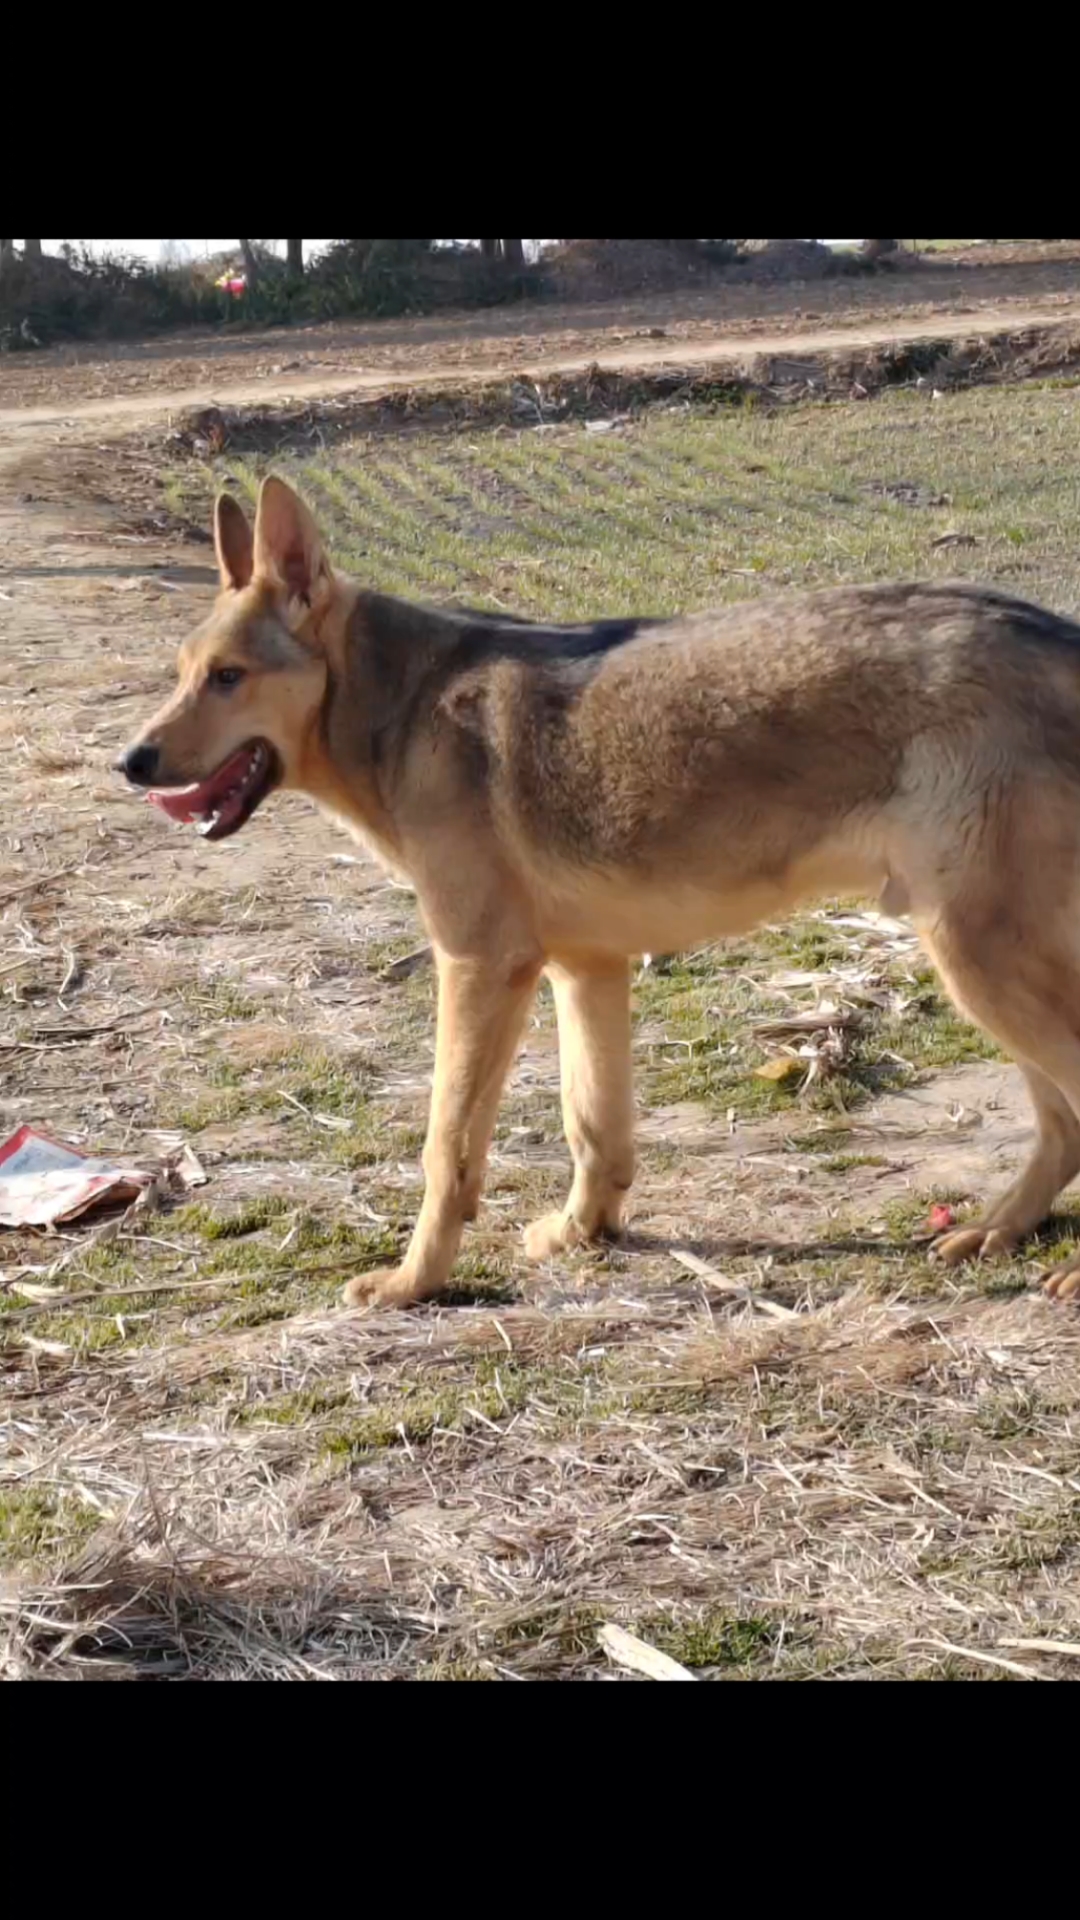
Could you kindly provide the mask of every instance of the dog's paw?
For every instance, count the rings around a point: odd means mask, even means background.
[[[1080,1257],[1076,1257],[1054,1268],[1042,1281],[1042,1291],[1056,1302],[1080,1306]]]
[[[549,1213],[525,1226],[523,1236],[525,1256],[530,1260],[541,1262],[577,1248],[594,1247],[617,1240],[621,1231],[620,1226],[604,1224],[590,1232],[566,1211]]]
[[[349,1307],[407,1307],[425,1297],[414,1276],[401,1268],[384,1268],[353,1276],[342,1290],[342,1303]]]
[[[1008,1255],[1014,1251],[1019,1237],[1005,1228],[977,1222],[950,1231],[935,1240],[930,1250],[931,1258],[947,1265],[956,1265],[973,1258],[982,1260]]]
[[[585,1237],[572,1219],[561,1212],[553,1212],[530,1223],[525,1227],[523,1236],[525,1256],[531,1261],[540,1262],[553,1258],[557,1254],[585,1243]]]

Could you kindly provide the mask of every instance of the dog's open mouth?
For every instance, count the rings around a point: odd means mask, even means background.
[[[218,840],[234,833],[243,826],[279,778],[279,764],[273,748],[266,741],[250,741],[204,781],[178,789],[148,791],[147,799],[177,821],[197,824],[200,835],[209,840]]]

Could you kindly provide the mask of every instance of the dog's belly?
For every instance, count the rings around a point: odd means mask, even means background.
[[[879,845],[851,843],[820,848],[775,876],[721,875],[714,885],[703,879],[578,874],[568,883],[565,877],[539,905],[539,931],[542,944],[550,951],[579,949],[625,955],[682,951],[706,941],[741,934],[766,921],[782,919],[803,903],[840,894],[879,897],[895,885],[886,850]]]

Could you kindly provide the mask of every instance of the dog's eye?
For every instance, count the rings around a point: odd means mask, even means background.
[[[208,676],[208,684],[216,690],[228,690],[236,686],[244,677],[244,669],[233,666],[212,669]]]

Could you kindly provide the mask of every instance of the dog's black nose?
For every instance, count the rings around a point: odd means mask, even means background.
[[[128,749],[117,762],[117,770],[123,772],[131,783],[142,786],[150,786],[157,771],[159,756],[158,748],[154,745],[138,744]]]

